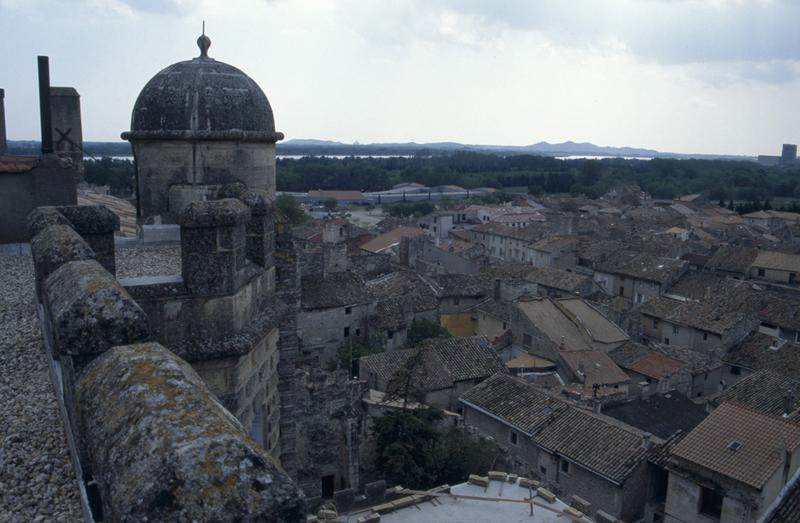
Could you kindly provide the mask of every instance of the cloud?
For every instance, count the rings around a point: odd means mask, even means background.
[[[557,0],[498,0],[489,4],[478,0],[448,0],[444,3],[450,11],[474,16],[490,24],[502,24],[514,30],[539,32],[560,45],[582,48],[603,48],[603,42],[616,42],[619,49],[623,49],[640,59],[669,65],[714,62],[750,62],[800,60],[800,32],[798,28],[800,17],[800,3],[784,0],[574,0],[568,3]]]

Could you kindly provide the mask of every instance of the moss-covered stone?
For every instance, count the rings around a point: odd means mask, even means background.
[[[71,225],[65,216],[58,211],[56,207],[48,206],[36,207],[28,216],[27,219],[28,230],[30,238],[33,238],[41,232],[47,227],[51,225]]]
[[[305,506],[302,494],[283,470],[245,431],[236,419],[217,402],[190,365],[158,344],[148,343],[113,348],[93,361],[83,372],[76,385],[76,396],[84,439],[103,499],[104,515],[110,521],[238,521],[297,522],[305,520]]]
[[[52,224],[43,229],[31,240],[31,250],[38,282],[42,282],[51,274],[64,264],[73,261],[95,259],[95,253],[76,231],[68,225],[60,224]]]
[[[116,345],[149,340],[148,322],[146,315],[120,284],[95,259],[64,263],[46,279],[43,287],[47,316],[50,321],[56,355],[89,356],[99,354]]]
[[[250,217],[250,212],[247,206],[237,199],[231,198],[199,202],[192,202],[184,208],[180,215],[179,220],[181,227],[188,228],[199,228],[232,226],[246,223]]]

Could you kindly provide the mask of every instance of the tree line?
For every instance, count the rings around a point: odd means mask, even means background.
[[[281,191],[302,192],[315,189],[376,191],[388,189],[400,183],[416,182],[427,186],[456,185],[469,189],[481,187],[525,189],[535,195],[558,193],[581,194],[595,199],[616,186],[636,184],[656,198],[673,198],[683,194],[704,193],[713,201],[759,202],[779,198],[800,198],[800,168],[786,169],[764,167],[750,161],[654,159],[649,161],[612,158],[597,160],[578,159],[562,160],[551,157],[528,155],[503,156],[476,152],[456,152],[447,155],[379,158],[369,157],[330,158],[324,157],[280,158],[277,162],[277,189]],[[86,182],[112,185],[112,189],[121,192],[133,190],[133,164],[128,160],[104,158],[97,161],[86,160]]]

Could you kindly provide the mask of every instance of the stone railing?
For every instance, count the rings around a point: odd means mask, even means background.
[[[40,207],[29,218],[39,312],[53,382],[62,415],[87,521],[272,521],[300,522],[305,520],[305,501],[299,489],[266,451],[247,435],[243,427],[216,399],[190,365],[159,344],[152,342],[147,315],[114,277],[113,231],[119,225],[115,216],[100,206]],[[239,222],[239,208],[233,210],[234,222]]]

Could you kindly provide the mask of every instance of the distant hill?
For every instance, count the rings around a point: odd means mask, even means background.
[[[744,156],[728,155],[672,153],[640,148],[599,146],[588,142],[578,143],[570,141],[552,144],[542,141],[529,145],[521,146],[466,144],[451,142],[415,143],[417,142],[393,143],[348,144],[336,141],[309,139],[290,139],[277,145],[279,155],[399,155],[406,156],[417,155],[446,154],[456,151],[470,151],[505,155],[526,154],[549,156],[583,156],[653,158],[678,158],[750,160],[755,158]],[[132,156],[130,145],[126,142],[85,142],[84,149],[93,156]],[[38,155],[40,147],[38,141],[13,141],[9,142],[9,153],[23,155]]]

